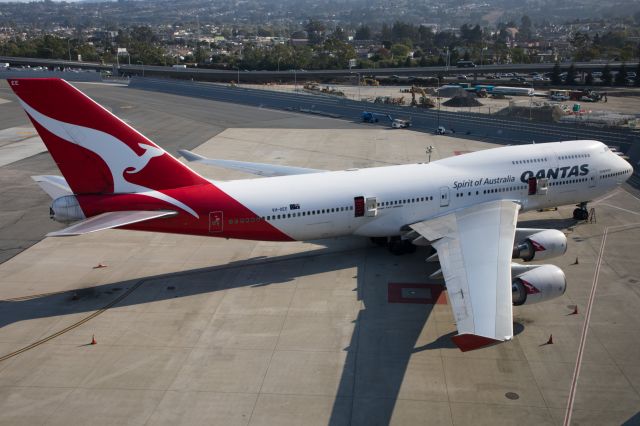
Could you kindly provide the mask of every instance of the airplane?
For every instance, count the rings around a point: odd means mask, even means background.
[[[589,215],[587,203],[615,189],[634,173],[631,165],[600,141],[582,140],[500,147],[424,163],[335,171],[207,158],[187,151],[180,151],[187,161],[240,170],[260,177],[245,180],[213,181],[204,178],[62,79],[11,79],[7,80],[63,175],[33,177],[52,198],[50,218],[72,225],[47,236],[79,235],[111,228],[266,241],[301,241],[353,235],[371,238],[397,254],[411,251],[417,246],[429,246],[436,250],[428,260],[441,263],[437,275],[443,276],[459,334],[451,338],[463,352],[513,339],[513,306],[541,302],[563,295],[567,278],[557,266],[526,263],[564,255],[568,242],[563,232],[553,229],[516,228],[519,212],[575,204],[574,219],[585,220]],[[512,259],[522,259],[525,263],[512,263]]]

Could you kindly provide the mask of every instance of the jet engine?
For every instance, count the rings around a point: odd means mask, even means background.
[[[50,208],[50,218],[59,222],[68,223],[85,219],[85,216],[75,196],[71,195],[67,195],[54,199]]]
[[[517,306],[542,302],[561,296],[566,291],[566,278],[564,272],[556,266],[552,265],[542,265],[531,269],[513,278],[512,285],[512,296],[513,304]]]
[[[525,261],[538,260],[544,260],[563,255],[566,251],[567,247],[567,241],[566,237],[561,231],[549,229],[539,231],[528,235],[524,240],[517,242],[514,246],[512,258],[519,258]]]

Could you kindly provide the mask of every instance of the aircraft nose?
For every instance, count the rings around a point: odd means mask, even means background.
[[[618,159],[620,166],[619,166],[624,172],[628,179],[632,174],[633,174],[634,170],[633,166],[625,159],[621,157],[618,157]]]

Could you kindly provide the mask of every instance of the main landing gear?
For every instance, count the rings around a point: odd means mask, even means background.
[[[403,240],[399,237],[395,236],[396,237],[372,237],[371,241],[377,245],[382,246],[386,246],[392,254],[397,255],[407,254],[415,252],[417,247],[408,240]]]
[[[578,205],[578,208],[574,209],[573,214],[573,219],[576,220],[580,221],[584,221],[588,220],[589,216],[589,212],[587,208],[587,202],[583,202]]]

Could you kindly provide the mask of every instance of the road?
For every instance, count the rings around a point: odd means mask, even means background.
[[[402,76],[435,76],[439,74],[455,74],[512,72],[525,73],[536,71],[541,72],[551,71],[554,66],[551,62],[539,64],[508,64],[488,65],[472,68],[459,68],[455,66],[383,68],[344,69],[326,70],[307,70],[259,71],[237,70],[233,69],[227,70],[196,68],[178,69],[170,67],[139,64],[119,64],[119,71],[123,73],[151,76],[158,76],[205,80],[226,81],[236,80],[239,74],[240,81],[291,81],[295,79],[304,80],[315,80],[327,78],[344,77],[358,73],[362,75],[389,76],[395,75]],[[54,59],[24,58],[0,56],[0,62],[7,62],[13,65],[22,65],[56,67],[67,67],[88,69],[111,70],[115,69],[115,64],[105,64],[86,62],[69,61]],[[602,62],[579,62],[574,64],[577,71],[601,71],[608,63]],[[620,66],[621,62],[610,62],[609,65],[613,70]],[[626,63],[627,69],[632,70],[636,68],[637,63]],[[561,67],[566,70],[571,64],[564,62]]]
[[[248,89],[212,84],[175,80],[141,79],[133,78],[130,87],[180,95],[277,109],[304,110],[337,115],[348,120],[360,121],[360,115],[364,110],[394,117],[411,119],[413,129],[431,133],[438,127],[442,126],[460,136],[503,143],[524,143],[582,139],[596,139],[626,149],[631,143],[638,142],[640,135],[626,131],[617,131],[601,130],[597,128],[564,124],[531,122],[482,114],[447,112],[434,109],[429,110],[359,102],[335,97]],[[381,121],[378,125],[388,125]]]

